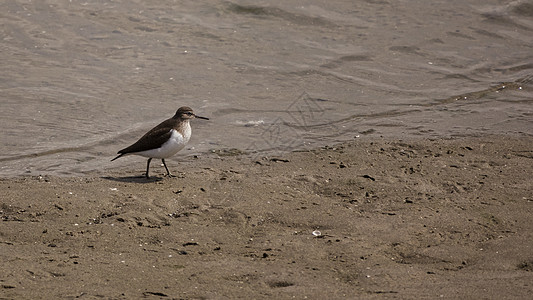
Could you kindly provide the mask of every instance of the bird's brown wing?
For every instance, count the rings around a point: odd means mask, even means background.
[[[128,147],[118,151],[118,154],[123,154],[134,153],[153,149],[158,148],[166,142],[171,136],[172,130],[171,131],[173,121],[174,120],[170,119],[163,122],[148,132],[143,136],[136,142]]]

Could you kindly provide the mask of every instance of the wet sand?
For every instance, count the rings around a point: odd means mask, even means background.
[[[395,140],[364,137],[349,143],[276,157],[251,157],[228,152],[203,155],[194,160],[168,165],[178,176],[174,178],[163,177],[164,169],[153,163],[152,174],[159,176],[149,180],[140,177],[146,161],[139,157],[137,166],[107,174],[93,174],[87,177],[19,177],[0,180],[2,190],[0,240],[0,299],[41,298],[122,299],[151,298],[155,299],[288,298],[467,298],[520,299],[533,293],[533,184],[533,140],[529,137],[485,136],[445,140],[441,139]]]

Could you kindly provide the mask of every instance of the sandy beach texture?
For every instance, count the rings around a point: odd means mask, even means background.
[[[155,163],[151,174],[159,176],[151,180],[140,178],[146,162],[139,157],[139,167],[86,177],[20,177],[0,180],[1,198],[0,217],[0,299],[70,298],[91,299],[212,299],[231,298],[252,299],[421,298],[520,299],[533,293],[533,183],[533,140],[529,137],[486,136],[477,138],[404,140],[358,139],[350,143],[268,158],[211,153],[183,163],[169,163],[177,178],[163,178],[164,170]]]

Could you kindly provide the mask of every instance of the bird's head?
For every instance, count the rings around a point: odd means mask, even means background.
[[[195,115],[193,111],[190,107],[187,107],[183,106],[185,107],[180,107],[177,111],[174,117],[175,118],[186,119],[190,119],[197,118],[202,119],[209,120],[208,118]]]

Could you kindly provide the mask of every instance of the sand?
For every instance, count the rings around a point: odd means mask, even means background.
[[[169,299],[274,298],[278,299],[395,298],[443,298],[512,299],[524,298],[533,292],[533,183],[533,140],[529,137],[484,136],[475,138],[398,140],[360,138],[348,143],[276,157],[257,157],[230,152],[206,154],[190,161],[167,163],[178,177],[164,178],[164,169],[153,163],[153,180],[142,179],[145,161],[140,157],[138,167],[84,177],[21,177],[0,179],[2,194],[0,206],[0,299],[70,298],[91,299],[133,299],[138,298]]]

